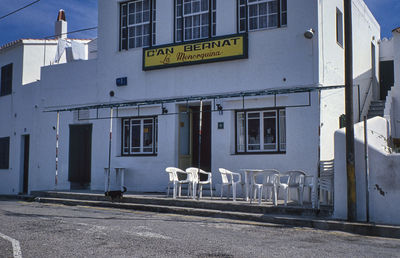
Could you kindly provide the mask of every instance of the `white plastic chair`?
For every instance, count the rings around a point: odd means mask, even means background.
[[[277,204],[277,190],[279,183],[279,171],[278,171],[274,169],[267,169],[260,173],[254,174],[252,180],[253,184],[254,197],[255,199],[258,195],[258,204],[260,205],[262,200],[263,190],[265,190],[265,199],[268,200],[270,196],[273,197],[273,203],[275,207]],[[256,179],[259,179],[262,178],[262,182],[258,183]],[[269,193],[270,191],[271,195]]]
[[[334,179],[334,160],[329,160],[327,161],[321,161],[320,164],[320,173],[319,184],[321,195],[323,199],[323,203],[326,204],[333,203],[333,198],[334,182],[333,177]]]
[[[317,181],[314,176],[305,176],[304,179],[304,188],[308,188],[309,190],[310,201],[312,204],[312,208],[316,208],[317,201],[317,195],[316,197],[317,191],[316,193],[317,185]]]
[[[193,177],[194,182],[193,183],[194,189],[193,191],[195,195],[196,193],[197,185],[200,187],[198,188],[199,194],[199,198],[202,198],[202,195],[203,185],[209,184],[210,186],[210,192],[211,198],[213,197],[212,182],[212,174],[211,172],[207,172],[203,170],[193,167],[191,167],[186,169],[186,172],[191,173]],[[200,180],[200,175],[198,174],[202,174],[207,175],[207,180]]]
[[[174,181],[175,183],[175,174],[174,172],[175,168],[169,167],[164,170],[168,173],[169,179],[167,190],[167,196],[168,198],[169,194],[171,184],[172,184],[173,190],[173,196],[175,199],[176,195],[176,191]]]
[[[228,186],[228,192],[227,197],[229,200],[230,192],[230,188],[232,185],[232,189],[233,201],[236,201],[237,185],[242,183],[241,180],[241,174],[239,173],[232,172],[228,170],[223,168],[219,168],[219,172],[221,173],[221,177],[222,181],[221,186],[221,198],[222,200],[223,192],[223,188],[224,186]],[[237,180],[234,179],[235,175],[237,178]],[[243,184],[242,186],[242,192],[243,190]]]
[[[297,170],[292,170],[294,171],[288,171],[280,175],[279,186],[279,187],[284,189],[283,190],[285,195],[284,204],[286,207],[288,199],[290,199],[290,188],[294,188],[297,189],[298,197],[298,201],[301,206],[303,203],[304,181],[305,176],[305,172]]]
[[[191,173],[188,173],[178,168],[174,167],[169,167],[165,169],[167,173],[172,173],[173,179],[174,190],[173,193],[173,198],[176,198],[176,188],[179,187],[178,194],[179,197],[181,197],[181,188],[182,184],[187,184],[188,186],[188,191],[187,196],[188,194],[188,197],[191,192],[191,187],[193,182],[193,178]]]

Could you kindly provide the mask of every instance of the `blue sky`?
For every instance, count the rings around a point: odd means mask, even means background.
[[[41,0],[41,1],[17,13],[0,20],[0,46],[12,41],[23,38],[42,38],[48,36],[54,35],[54,23],[57,17],[58,10],[63,8],[66,12],[66,16],[68,23],[68,30],[71,31],[97,26],[97,0]],[[382,37],[391,37],[391,30],[400,26],[400,0],[364,0],[367,4],[380,24],[381,23]],[[34,1],[35,0],[0,0],[0,17]],[[96,37],[97,30],[89,32],[79,33],[69,36],[73,38],[91,38]]]
[[[41,1],[21,11],[0,20],[0,46],[12,41],[24,38],[42,38],[54,35],[54,24],[56,20],[59,9],[64,9],[66,13],[66,17],[68,24],[68,31],[73,31],[97,26],[97,0],[41,0]],[[0,17],[7,14],[28,4],[34,2],[34,0],[0,0]],[[68,36],[72,38],[95,38],[98,32],[95,30],[90,32],[78,33]]]

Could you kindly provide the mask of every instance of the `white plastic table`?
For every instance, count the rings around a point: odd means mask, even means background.
[[[246,201],[249,201],[249,183],[250,185],[250,189],[254,188],[252,187],[254,182],[251,179],[254,173],[260,173],[264,171],[263,169],[241,169],[241,171],[244,171],[245,175],[245,191],[246,197],[245,195]],[[253,196],[253,191],[250,191],[250,203],[252,202]]]
[[[116,181],[117,181],[119,174],[120,176],[120,190],[123,191],[124,191],[124,183],[125,171],[126,169],[122,167],[118,167],[114,168],[116,175]],[[105,192],[109,191],[109,176],[110,172],[109,168],[104,168],[105,176]]]

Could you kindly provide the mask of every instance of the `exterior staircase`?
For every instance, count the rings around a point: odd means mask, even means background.
[[[367,118],[369,119],[374,117],[379,116],[383,117],[384,113],[385,105],[385,101],[383,100],[379,100],[377,101],[372,101],[370,107],[368,111]]]

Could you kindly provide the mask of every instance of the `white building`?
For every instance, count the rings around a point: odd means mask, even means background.
[[[198,165],[198,128],[200,101],[204,104],[201,150],[201,167],[212,171],[217,188],[220,179],[218,169],[222,167],[236,171],[242,168],[275,168],[281,171],[299,169],[317,177],[319,160],[333,159],[333,132],[339,128],[339,116],[344,113],[344,68],[343,1],[335,0],[263,0],[257,1],[209,0],[138,0],[132,1],[100,0],[96,59],[43,67],[32,101],[38,106],[33,123],[37,130],[30,135],[36,142],[30,146],[29,172],[29,190],[54,189],[56,131],[56,113],[42,111],[60,111],[58,189],[88,187],[96,191],[104,188],[104,168],[108,167],[110,111],[113,107],[113,139],[111,149],[111,167],[123,167],[127,168],[125,184],[130,191],[164,191],[168,179],[164,169],[170,165],[183,168]],[[357,88],[354,99],[355,121],[366,114],[371,99],[380,97],[376,94],[364,99],[370,85],[376,93],[378,70],[374,67],[378,60],[380,27],[362,0],[353,0],[354,77]],[[19,193],[19,167],[16,174],[7,169],[0,176],[0,193]],[[10,145],[10,167],[21,162],[21,140]],[[16,133],[6,132],[0,136],[21,138],[23,127],[17,124],[12,127]],[[6,101],[0,98],[0,106]],[[4,121],[13,121],[11,116]]]
[[[64,63],[71,58],[65,51],[55,60],[58,49],[58,39],[23,39],[12,42],[0,47],[0,58],[1,78],[0,112],[0,194],[15,194],[29,191],[35,180],[40,181],[39,177],[35,178],[35,170],[40,169],[38,166],[34,167],[35,154],[40,155],[41,151],[37,147],[41,140],[38,136],[41,130],[41,125],[38,121],[42,112],[40,107],[45,100],[39,95],[39,91],[41,76],[41,68],[56,63]],[[66,32],[66,22],[59,19],[56,23],[56,36]],[[66,39],[68,43],[75,42],[81,44],[87,44],[90,40],[76,40]],[[84,46],[84,51],[83,56],[87,60],[87,46]],[[65,33],[61,36],[65,39]],[[29,177],[27,172],[31,172]]]

